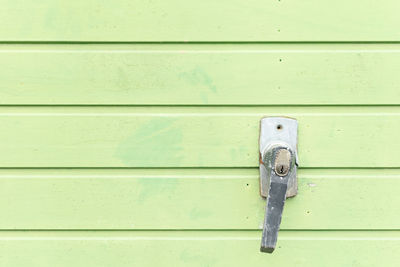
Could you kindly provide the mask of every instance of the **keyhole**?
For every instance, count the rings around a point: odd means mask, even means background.
[[[285,176],[288,174],[290,166],[291,158],[291,153],[286,149],[280,149],[276,154],[274,170],[277,175],[281,176]]]
[[[279,174],[283,174],[284,173],[284,169],[283,164],[280,168],[279,172],[281,173]]]
[[[281,176],[285,176],[288,172],[288,168],[289,169],[287,165],[281,164],[279,165],[277,165],[275,169],[276,173]]]

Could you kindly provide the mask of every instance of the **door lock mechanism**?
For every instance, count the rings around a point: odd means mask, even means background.
[[[266,197],[266,210],[263,227],[261,246],[260,250],[263,252],[272,253],[275,248],[283,210],[284,204],[286,198],[295,196],[297,193],[297,168],[298,164],[297,155],[297,120],[284,117],[269,117],[261,119],[260,141],[259,139],[260,151],[260,192],[261,196]]]

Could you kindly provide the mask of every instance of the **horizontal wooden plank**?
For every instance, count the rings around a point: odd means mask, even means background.
[[[299,123],[298,148],[301,167],[400,167],[398,132],[400,125],[400,107],[391,107],[206,107],[0,107],[0,124],[3,128],[0,132],[0,167],[257,167],[259,163],[258,154],[259,122],[263,116],[287,116],[297,118]]]
[[[400,260],[400,232],[280,232],[277,250],[271,255],[259,252],[261,232],[257,231],[251,232],[114,232],[0,232],[0,265],[5,266],[59,266],[92,267],[118,266],[122,267],[139,266],[156,266],[163,262],[170,266],[290,266],[308,267],[317,266],[335,267],[339,266],[372,267],[380,266],[397,267]]]
[[[0,104],[15,105],[81,104],[102,105],[269,105],[289,104],[293,105],[348,104],[400,104],[400,49],[399,45],[357,45],[353,44],[341,45],[324,44],[308,45],[170,45],[1,45],[0,47],[0,70],[2,77],[0,84]]]
[[[0,222],[0,230],[10,229],[261,229],[264,216],[265,200],[259,196],[259,175],[257,169],[188,169],[160,169],[156,170],[0,170],[0,208],[2,215]],[[301,169],[299,173],[299,195],[288,200],[285,206],[281,229],[400,229],[400,197],[398,193],[400,186],[400,170],[307,170]]]
[[[400,22],[398,12],[400,5],[396,0],[381,1],[377,0],[351,1],[340,0],[325,2],[316,0],[298,1],[272,1],[252,0],[244,2],[239,0],[202,1],[162,0],[149,1],[131,0],[99,1],[59,1],[43,0],[39,2],[32,0],[1,0],[0,5],[0,41],[147,41],[225,41],[229,42],[234,41],[400,41]]]

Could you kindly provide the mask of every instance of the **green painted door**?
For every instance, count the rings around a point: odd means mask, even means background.
[[[110,1],[72,0],[66,1],[0,0],[0,266],[72,266],[76,267],[187,266],[400,266],[400,134],[400,2],[396,0],[334,1],[251,0],[247,1],[119,0]],[[263,116],[289,116],[298,119],[299,194],[286,202],[276,251],[270,255],[259,252],[265,201],[259,195],[258,151],[259,123]]]

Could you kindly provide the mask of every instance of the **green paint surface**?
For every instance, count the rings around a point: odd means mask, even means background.
[[[71,266],[79,267],[184,266],[248,266],[351,267],[400,266],[400,144],[398,136],[400,129],[400,2],[396,0],[334,1],[248,0],[212,1],[74,0],[66,1],[0,0],[0,266],[14,267]],[[299,194],[286,202],[276,251],[270,255],[259,252],[265,201],[259,194],[258,152],[259,122],[264,116],[289,116],[298,119]]]
[[[105,170],[0,170],[0,207],[3,217],[0,223],[0,230],[25,229],[57,229],[62,230],[109,229],[127,230],[154,229],[161,230],[202,229],[258,230],[263,223],[265,201],[259,195],[258,169],[201,169]],[[393,230],[400,230],[400,211],[398,191],[400,184],[400,172],[395,170],[327,170],[299,169],[299,194],[286,202],[281,228],[285,230],[305,229],[310,230],[362,229]]]
[[[146,1],[138,0],[88,1],[72,0],[68,1],[34,0],[0,0],[0,41],[65,41],[88,42],[92,41],[157,42],[205,42],[222,41],[226,42],[277,41],[399,41],[400,35],[398,28],[400,21],[398,14],[400,4],[398,0],[328,1],[311,0],[299,1],[277,0],[273,1],[251,0],[244,2],[240,0],[198,1],[172,0],[167,1],[161,0]]]
[[[55,45],[43,44],[37,45],[28,44],[24,45],[0,45],[0,69],[2,81],[0,85],[0,103],[10,105],[28,104],[33,105],[72,105],[252,105],[350,105],[354,104],[361,105],[398,104],[400,100],[400,47],[395,44],[274,44],[161,44],[157,45],[129,44],[117,44]]]
[[[258,154],[259,122],[263,116],[288,116],[296,118],[299,123],[299,140],[298,147],[301,167],[347,168],[400,167],[400,159],[398,155],[400,143],[396,142],[400,125],[400,107],[350,107],[346,106],[326,107],[68,107],[64,106],[42,107],[4,107],[0,108],[0,124],[4,128],[0,132],[0,167],[55,167],[83,167],[87,168],[124,167],[175,167],[258,167]]]
[[[400,260],[399,248],[400,244],[400,236],[398,231],[369,232],[351,231],[281,231],[278,242],[276,251],[271,255],[259,252],[259,246],[261,231],[199,231],[171,232],[163,231],[159,232],[141,231],[132,232],[108,231],[82,231],[56,232],[52,231],[40,232],[20,232],[11,231],[1,233],[0,238],[0,264],[4,266],[46,266],[50,265],[83,267],[90,266],[113,266],[117,263],[121,267],[136,266],[155,266],[161,263],[165,266],[252,266],[261,267],[269,264],[279,266],[324,266],[331,267],[342,266],[371,267],[383,265],[393,267],[397,267]]]

